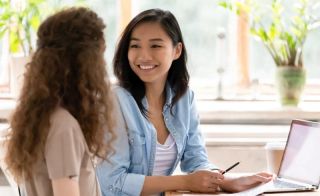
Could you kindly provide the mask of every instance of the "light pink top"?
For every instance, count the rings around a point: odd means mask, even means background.
[[[73,178],[78,181],[80,189],[80,196],[100,196],[101,194],[99,185],[97,181],[93,164],[90,158],[90,153],[79,124],[75,118],[66,110],[64,108],[58,107],[53,113],[50,119],[50,127],[42,158],[37,163],[34,168],[33,176],[21,186],[22,192],[29,196],[53,196],[53,192],[51,180],[54,179],[59,179],[68,177]]]

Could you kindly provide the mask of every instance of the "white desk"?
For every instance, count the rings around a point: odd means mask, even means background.
[[[264,194],[262,195],[269,196],[320,196],[320,192],[318,191],[314,192],[304,192],[286,193],[280,193]],[[227,196],[231,194],[225,193],[210,194],[188,193],[171,192],[167,192],[166,191],[165,196],[212,196],[212,195]]]

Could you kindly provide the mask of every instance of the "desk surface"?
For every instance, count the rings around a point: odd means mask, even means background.
[[[264,194],[262,195],[269,196],[301,196],[305,195],[310,196],[320,196],[320,192],[319,191],[315,191],[313,192],[303,192],[285,193],[280,193]],[[203,194],[191,193],[173,192],[167,192],[166,191],[165,196],[211,196],[213,195],[226,196],[231,194],[222,193],[214,194]]]

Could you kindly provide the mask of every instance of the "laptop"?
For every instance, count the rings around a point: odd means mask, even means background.
[[[289,133],[280,166],[277,176],[273,181],[271,186],[269,186],[265,193],[278,192],[312,191],[313,191],[319,188],[320,178],[320,152],[319,154],[320,146],[320,123],[310,121],[300,120],[293,120],[291,124]]]

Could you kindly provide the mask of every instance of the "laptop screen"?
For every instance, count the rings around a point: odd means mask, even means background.
[[[291,126],[285,150],[283,157],[278,175],[280,177],[298,181],[313,185],[318,185],[320,180],[320,152],[319,154],[320,146],[320,127],[319,123],[304,121],[297,120],[293,120]]]

